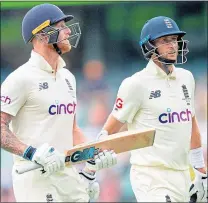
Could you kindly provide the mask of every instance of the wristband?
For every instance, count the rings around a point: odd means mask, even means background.
[[[30,146],[24,151],[23,155],[23,159],[24,158],[31,161],[35,152],[36,152],[36,148],[34,148],[31,146]]]
[[[200,148],[192,149],[190,152],[190,159],[191,165],[195,168],[204,168],[205,166],[203,154],[203,150],[201,146]]]

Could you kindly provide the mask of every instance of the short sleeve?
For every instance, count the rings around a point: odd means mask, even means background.
[[[17,116],[16,115],[20,109],[24,104],[26,101],[26,88],[23,82],[20,77],[16,75],[18,74],[11,73],[5,80],[2,84],[1,87],[1,111],[9,114],[13,116]]]
[[[112,113],[112,114],[115,118],[121,122],[125,122],[132,123],[134,117],[138,111],[141,105],[142,101],[142,90],[139,84],[134,82],[131,77],[130,78],[126,78],[121,84],[119,88],[117,96]]]

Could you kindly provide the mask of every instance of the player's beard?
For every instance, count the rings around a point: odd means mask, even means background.
[[[62,54],[69,52],[71,49],[72,48],[68,40],[64,40],[62,41],[57,44],[59,49],[61,50]]]

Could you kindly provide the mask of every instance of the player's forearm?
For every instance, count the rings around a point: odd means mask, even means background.
[[[114,116],[110,115],[107,120],[105,124],[104,125],[103,129],[107,131],[109,135],[112,134],[119,132],[121,128],[124,124],[125,123],[122,123],[115,118]]]
[[[73,144],[74,146],[77,145],[87,142],[87,140],[82,131],[77,125],[73,130]]]
[[[75,146],[86,142],[87,140],[82,131],[77,124],[76,120],[76,116],[75,115],[73,126],[73,146]]]
[[[28,146],[20,141],[10,130],[8,126],[3,123],[1,123],[1,148],[2,148],[7,151],[17,155],[22,156],[24,152]]]
[[[192,119],[192,127],[191,142],[191,149],[195,149],[200,147],[202,146],[201,139],[200,131],[198,125],[197,121],[195,117],[195,115]]]
[[[195,115],[192,119],[192,126],[191,143],[191,158],[192,166],[194,162],[194,167],[198,170],[203,173],[206,173],[206,168],[205,166],[195,167],[195,165],[204,165],[204,161],[202,145],[200,132],[197,121]]]

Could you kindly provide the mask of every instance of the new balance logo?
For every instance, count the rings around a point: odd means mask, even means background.
[[[46,82],[42,82],[44,83],[39,83],[39,91],[43,90],[44,89],[48,89],[48,83]]]
[[[49,202],[53,202],[53,199],[52,194],[48,193],[46,196],[46,201]]]
[[[166,194],[165,199],[166,197],[166,202],[171,202],[171,200],[168,194],[167,196]]]
[[[159,90],[155,90],[157,91],[151,91],[149,99],[157,98],[161,96],[161,91]]]

